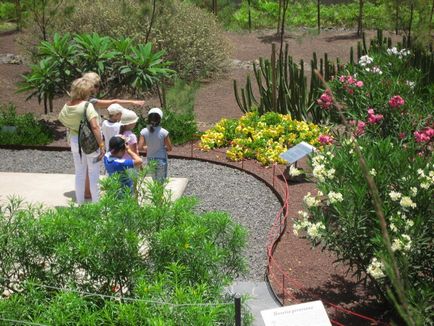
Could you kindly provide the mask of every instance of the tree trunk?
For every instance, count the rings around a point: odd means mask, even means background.
[[[359,11],[358,22],[358,26],[357,35],[360,37],[362,35],[363,31],[363,14],[364,0],[359,0]]]
[[[146,34],[145,40],[145,44],[147,43],[151,32],[154,21],[156,8],[156,0],[153,0],[153,4],[151,17],[150,24],[148,30]]]
[[[399,29],[399,5],[400,4],[396,3],[395,14],[395,31],[396,35],[398,35]]]
[[[16,29],[17,31],[21,31],[22,27],[22,10],[20,0],[15,0],[16,20],[17,19],[16,25]]]
[[[408,29],[408,33],[407,46],[405,47],[411,47],[411,41],[412,43],[411,36],[412,24],[413,20],[414,10],[414,3],[412,0],[410,7],[410,19]]]
[[[249,31],[250,33],[252,28],[251,13],[251,0],[248,0],[248,23]]]
[[[47,114],[48,114],[47,99],[47,94],[44,94],[43,100],[44,104],[44,113]]]
[[[317,22],[318,34],[320,34],[321,27],[320,20],[320,0],[317,0]]]
[[[282,8],[282,1],[284,0],[279,0],[278,13],[279,13],[278,16],[278,21],[276,34],[279,34],[280,30],[281,21],[281,17],[280,13]]]
[[[289,4],[289,0],[283,0],[282,7],[281,25],[280,36],[280,43],[279,58],[282,58],[283,44],[285,29],[285,18],[287,9]]]
[[[434,11],[434,0],[432,1],[431,14],[430,12],[429,28],[429,35],[431,35],[432,27],[432,23]]]

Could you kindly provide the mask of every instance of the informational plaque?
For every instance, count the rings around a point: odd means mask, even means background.
[[[332,326],[323,304],[321,300],[310,302],[266,310],[261,311],[262,317],[266,326]]]
[[[300,142],[300,143],[281,154],[279,156],[291,164],[295,162],[314,151],[315,147],[305,142]]]

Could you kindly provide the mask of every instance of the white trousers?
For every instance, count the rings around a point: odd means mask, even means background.
[[[92,200],[92,202],[97,202],[99,199],[99,187],[100,161],[97,162],[96,160],[99,154],[99,150],[96,151],[90,154],[85,154],[83,151],[81,158],[79,152],[78,140],[78,136],[71,136],[70,141],[71,151],[73,156],[75,169],[75,188],[76,200],[78,204],[82,204],[84,201],[85,184],[86,178],[86,172],[89,176],[90,189]]]

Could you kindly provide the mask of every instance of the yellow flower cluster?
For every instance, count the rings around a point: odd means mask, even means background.
[[[261,116],[256,112],[250,112],[242,116],[239,120],[229,119],[223,119],[216,124],[213,128],[206,131],[201,138],[200,148],[203,150],[210,150],[216,148],[229,147],[226,153],[228,160],[239,161],[243,159],[256,159],[263,165],[268,165],[274,163],[287,163],[278,156],[291,147],[302,141],[307,142],[314,146],[319,146],[318,137],[326,131],[321,129],[318,125],[301,121],[292,120],[290,115],[284,115],[272,112],[267,113]]]

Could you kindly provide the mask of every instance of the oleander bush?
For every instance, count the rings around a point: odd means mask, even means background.
[[[284,115],[273,112],[266,113],[261,116],[258,112],[253,111],[246,114],[238,120],[236,119],[223,119],[212,128],[204,133],[201,137],[200,148],[205,151],[217,148],[224,148],[229,147],[226,151],[226,155],[228,159],[235,161],[246,159],[256,159],[263,165],[269,165],[273,163],[287,163],[278,156],[289,148],[303,141],[307,142],[314,146],[321,146],[319,139],[322,133],[328,132],[326,128],[321,128],[316,124],[293,120],[290,115]]]
[[[27,207],[15,198],[0,208],[0,249],[2,256],[0,263],[0,287],[5,297],[0,300],[0,318],[41,324],[86,325],[117,324],[141,325],[192,325],[198,322],[204,325],[232,325],[234,313],[233,298],[224,293],[223,288],[231,283],[238,274],[243,272],[245,265],[240,253],[246,241],[246,232],[225,213],[211,212],[200,214],[195,212],[196,198],[183,197],[173,202],[169,200],[162,185],[151,182],[145,186],[147,190],[138,192],[142,205],[132,195],[119,196],[119,178],[111,177],[104,180],[102,186],[105,193],[99,203],[48,210],[36,207]]]
[[[299,212],[300,216],[294,223],[294,233],[309,238],[314,245],[322,245],[337,254],[339,260],[344,261],[357,276],[374,284],[379,298],[388,298],[390,304],[396,307],[396,322],[412,325],[428,325],[434,321],[428,303],[434,300],[432,234],[434,219],[434,209],[432,202],[434,191],[434,179],[433,150],[434,136],[432,91],[434,84],[422,82],[431,72],[412,67],[413,52],[406,49],[375,47],[355,64],[347,65],[348,73],[336,78],[318,101],[319,106],[337,120],[337,105],[343,105],[343,114],[349,122],[349,128],[345,133],[337,134],[332,144],[312,158],[313,175],[317,181],[318,192],[314,195],[309,193],[303,198],[307,210]],[[373,178],[379,193],[381,207],[384,214],[392,251],[399,271],[399,277],[391,270],[393,264],[383,237],[379,218],[374,205],[372,191],[366,182],[369,175]],[[366,162],[366,171],[362,169],[357,153],[357,143]],[[400,278],[406,303],[398,295],[397,278]]]
[[[9,145],[44,145],[50,143],[53,139],[52,131],[44,124],[36,119],[33,114],[29,113],[21,115],[16,114],[16,109],[14,105],[11,104],[7,105],[0,105],[0,144]],[[11,126],[13,130],[9,130]]]

